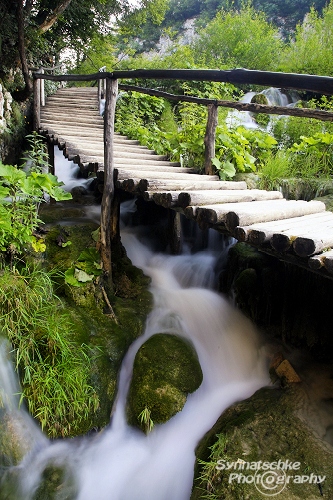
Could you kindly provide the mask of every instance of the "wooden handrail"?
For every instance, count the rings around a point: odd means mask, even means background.
[[[333,77],[304,74],[273,72],[243,69],[221,70],[185,70],[181,69],[173,70],[152,70],[138,69],[132,70],[108,72],[102,72],[86,75],[75,75],[71,74],[59,75],[50,75],[34,73],[33,78],[49,79],[53,81],[90,81],[107,78],[116,79],[171,79],[189,81],[205,81],[226,82],[236,84],[247,84],[289,89],[293,89],[316,92],[327,95],[333,95]]]

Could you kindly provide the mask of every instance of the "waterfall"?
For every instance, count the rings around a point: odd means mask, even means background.
[[[250,103],[253,97],[258,94],[262,94],[265,95],[270,106],[294,107],[296,103],[300,100],[300,98],[296,91],[290,91],[286,93],[277,88],[271,87],[260,92],[249,91],[240,100],[239,102]],[[246,111],[230,110],[226,119],[226,123],[229,128],[240,126],[250,129],[254,129],[263,128],[263,126],[258,124],[255,120],[253,114],[250,112]],[[269,123],[267,129],[269,132]],[[276,115],[274,119],[278,119]]]
[[[145,333],[131,345],[123,361],[119,377],[118,390],[109,426],[98,434],[71,439],[49,441],[35,425],[24,425],[24,431],[33,437],[31,445],[18,467],[8,467],[0,479],[0,488],[11,483],[14,491],[9,498],[13,500],[33,500],[44,470],[51,465],[66,470],[63,490],[51,498],[77,500],[190,500],[195,458],[194,450],[200,439],[213,425],[223,411],[235,402],[251,396],[257,389],[269,383],[266,358],[257,332],[251,323],[231,305],[228,299],[211,289],[214,282],[214,270],[219,257],[216,244],[195,254],[188,252],[180,256],[171,256],[154,252],[141,241],[140,228],[131,228],[125,224],[134,205],[130,202],[123,213],[121,237],[128,255],[134,264],[151,277],[151,289],[154,299],[154,307],[147,319]],[[148,436],[127,425],[125,414],[126,397],[130,382],[134,358],[141,345],[154,333],[170,333],[179,335],[190,340],[196,349],[203,373],[203,382],[195,392],[189,395],[182,411],[178,413],[165,424],[156,425]],[[13,370],[2,348],[0,383],[3,392],[2,399],[10,398],[17,390],[13,381]],[[20,426],[23,421],[32,422],[28,414],[16,408],[13,418]],[[17,406],[15,398],[11,403]]]

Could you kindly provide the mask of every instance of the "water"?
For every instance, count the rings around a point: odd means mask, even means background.
[[[139,228],[134,229],[124,224],[133,209],[133,202],[128,202],[123,213],[122,241],[133,264],[143,269],[152,279],[151,290],[154,297],[154,308],[148,318],[144,335],[132,344],[123,362],[119,378],[118,395],[113,410],[109,427],[99,434],[80,438],[49,441],[33,423],[29,415],[23,410],[17,411],[17,399],[11,397],[17,390],[12,367],[6,359],[5,349],[1,348],[0,372],[3,400],[10,400],[12,421],[22,430],[22,435],[28,444],[27,451],[20,465],[8,468],[2,478],[3,483],[13,481],[15,492],[6,498],[13,500],[32,500],[40,482],[43,472],[49,464],[67,470],[63,488],[54,498],[82,500],[189,500],[193,481],[194,451],[199,440],[213,425],[222,412],[233,403],[246,398],[268,382],[266,359],[261,347],[258,335],[251,323],[223,297],[211,289],[214,284],[214,271],[219,255],[215,245],[192,255],[189,248],[183,256],[170,256],[156,253],[141,241]],[[196,349],[203,372],[203,381],[198,390],[189,396],[183,410],[165,424],[156,426],[148,436],[126,424],[125,405],[135,355],[140,346],[154,333],[171,333],[180,335],[190,340]]]
[[[288,94],[276,88],[271,87],[262,91],[260,93],[265,95],[270,106],[293,107],[300,98],[296,91],[289,91]],[[230,128],[240,126],[250,129],[253,129],[264,128],[255,121],[253,113],[246,111],[231,110],[228,114],[226,119],[226,123]],[[239,102],[250,103],[255,94],[259,94],[259,92],[249,91],[240,100]],[[268,123],[267,131],[271,130]],[[277,115],[274,115],[274,119],[278,119]]]
[[[80,178],[80,167],[72,161],[67,160],[64,156],[62,151],[58,147],[54,147],[55,174],[58,178],[58,180],[64,183],[63,188],[67,191],[71,191],[75,187],[81,186],[86,189],[90,186],[89,185],[93,180],[93,178],[88,179]]]

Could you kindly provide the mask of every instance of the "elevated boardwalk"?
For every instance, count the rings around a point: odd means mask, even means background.
[[[202,229],[209,227],[232,236],[238,240],[247,242],[260,250],[273,255],[282,260],[288,261],[333,278],[333,213],[326,211],[325,205],[320,201],[285,200],[280,192],[248,189],[245,182],[220,181],[217,176],[200,175],[193,169],[181,167],[179,163],[172,162],[136,142],[116,133],[114,144],[115,174],[115,187],[140,196],[147,200],[184,214],[187,218],[195,220]],[[99,115],[97,89],[91,88],[68,88],[58,90],[56,94],[48,98],[45,106],[41,108],[39,132],[45,136],[50,144],[58,145],[66,157],[79,165],[82,172],[86,176],[90,171],[103,180],[104,170],[104,141],[103,137],[104,123],[103,118]]]

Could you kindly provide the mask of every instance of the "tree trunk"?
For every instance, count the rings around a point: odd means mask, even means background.
[[[32,93],[33,89],[32,81],[30,77],[26,55],[25,44],[25,37],[24,32],[25,34],[24,23],[24,13],[23,0],[18,0],[17,5],[17,14],[16,12],[17,17],[18,35],[18,47],[20,58],[22,71],[25,84],[24,94],[26,98]]]

